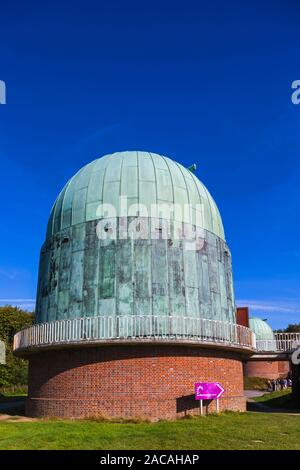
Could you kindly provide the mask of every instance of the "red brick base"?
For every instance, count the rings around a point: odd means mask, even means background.
[[[31,356],[29,360],[29,397],[26,410],[29,416],[83,417],[99,416],[128,418],[135,417],[156,419],[160,418],[174,418],[193,413],[199,413],[199,403],[194,398],[194,383],[200,381],[219,381],[227,391],[220,400],[220,409],[244,411],[246,405],[243,390],[243,374],[241,358],[237,353],[221,350],[200,349],[196,347],[167,345],[117,345],[86,348],[42,351]],[[208,411],[215,411],[215,403],[211,402],[208,406]]]
[[[290,366],[289,361],[267,360],[251,360],[246,363],[244,367],[244,372],[245,376],[250,377],[258,377],[272,379],[276,379],[280,377],[286,377],[290,370]]]

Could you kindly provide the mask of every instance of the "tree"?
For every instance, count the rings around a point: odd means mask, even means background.
[[[0,387],[7,386],[21,386],[27,384],[28,370],[27,361],[16,357],[13,354],[12,348],[13,344],[13,338],[16,332],[32,325],[34,318],[34,314],[23,310],[17,307],[6,305],[8,306],[0,307],[0,339],[4,340],[6,347],[6,365],[0,366]]]
[[[287,328],[285,330],[286,333],[300,333],[300,323],[296,323],[298,324],[289,324]]]
[[[300,333],[300,323],[295,323],[297,324],[289,324],[286,328],[282,329],[278,329],[274,330],[274,333]]]

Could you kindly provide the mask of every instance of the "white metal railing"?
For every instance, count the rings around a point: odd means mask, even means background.
[[[23,350],[41,346],[78,343],[83,342],[95,342],[105,340],[132,339],[183,340],[193,340],[202,343],[211,342],[239,347],[255,349],[256,345],[255,335],[249,328],[239,325],[221,321],[191,317],[167,316],[97,316],[62,320],[34,325],[17,333],[14,337],[13,351]]]
[[[272,352],[270,351],[277,352],[285,352],[292,351],[296,349],[300,346],[300,333],[274,333],[275,339],[271,340],[256,340],[257,350],[259,351]]]
[[[257,338],[256,343],[256,347],[258,351],[272,352],[276,352],[277,350],[277,344],[275,339],[273,340],[258,340]]]

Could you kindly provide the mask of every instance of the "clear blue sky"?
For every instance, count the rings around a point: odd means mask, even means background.
[[[208,186],[222,213],[228,243],[232,252],[237,304],[251,305],[251,313],[268,319],[274,328],[300,321],[300,276],[299,219],[300,173],[299,150],[300,106],[293,105],[290,98],[292,81],[300,78],[300,30],[299,1],[184,1],[59,1],[19,1],[1,2],[0,51],[0,77],[7,85],[7,105],[0,105],[1,216],[0,237],[0,304],[11,303],[32,308],[35,298],[38,258],[51,205],[62,186],[82,165],[108,152],[130,149],[148,150],[168,155],[186,165],[197,162],[197,176]]]

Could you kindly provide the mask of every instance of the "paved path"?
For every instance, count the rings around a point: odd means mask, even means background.
[[[245,390],[244,393],[247,399],[251,399],[255,397],[259,397],[270,392],[265,391],[251,390]]]
[[[36,421],[36,418],[30,418],[23,415],[24,411],[24,408],[26,397],[22,398],[18,398],[18,399],[0,403],[0,422],[27,422]]]

